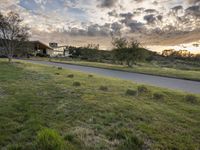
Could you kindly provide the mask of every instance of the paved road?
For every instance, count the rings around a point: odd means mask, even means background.
[[[180,79],[171,78],[155,76],[151,75],[147,75],[136,73],[132,73],[123,71],[119,71],[113,70],[90,67],[75,65],[66,64],[49,62],[41,61],[34,61],[28,60],[28,62],[39,64],[49,65],[53,66],[62,67],[68,69],[76,70],[89,73],[92,73],[100,75],[118,78],[122,79],[129,80],[133,81],[137,83],[147,84],[155,86],[162,87],[166,88],[179,90],[192,93],[200,94],[200,82],[196,81],[192,81]]]

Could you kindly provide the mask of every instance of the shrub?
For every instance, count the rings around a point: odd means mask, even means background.
[[[81,86],[81,83],[79,82],[75,82],[74,81],[73,86],[78,86],[76,87]]]
[[[145,86],[139,86],[138,89],[138,93],[142,93],[140,94],[144,93],[148,93],[149,91],[147,87]]]
[[[36,139],[36,149],[39,150],[63,150],[65,149],[65,145],[64,141],[60,135],[55,131],[50,129],[44,129],[40,131],[39,131],[37,136]]]
[[[153,99],[158,100],[163,100],[165,96],[161,93],[154,93],[153,95]]]
[[[197,101],[198,98],[194,95],[186,95],[185,97],[186,101],[194,104],[195,103],[197,103],[198,99]]]
[[[108,91],[108,87],[106,86],[100,86],[99,90],[106,91]]]
[[[62,70],[62,67],[58,67],[58,70]]]
[[[37,53],[36,56],[39,57],[50,57],[50,55],[41,53]]]
[[[137,94],[139,93],[135,90],[129,89],[126,91],[126,95],[135,96],[139,95]]]
[[[94,76],[92,75],[88,75],[89,78],[90,76],[90,78]]]
[[[68,77],[69,78],[73,78],[75,76],[73,74],[69,74]]]
[[[55,73],[55,75],[60,75],[60,73]]]

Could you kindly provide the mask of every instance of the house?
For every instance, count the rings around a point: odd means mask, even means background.
[[[49,45],[53,50],[53,56],[54,56],[68,57],[69,55],[69,50],[66,48],[69,46],[58,46],[58,43],[49,43]]]
[[[40,54],[52,56],[53,54],[53,49],[45,44],[39,41],[26,41],[22,42],[16,41],[17,47],[14,52],[14,55],[17,56],[23,56],[29,54],[35,55]],[[6,49],[2,43],[4,42],[1,38],[0,47],[0,55],[5,55],[5,51]]]
[[[37,55],[37,53],[38,53],[46,55],[53,56],[54,50],[50,47],[43,43],[39,41],[30,41],[31,45],[32,43],[33,48]]]

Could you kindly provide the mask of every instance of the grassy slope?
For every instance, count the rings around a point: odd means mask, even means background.
[[[148,74],[163,76],[179,78],[183,79],[194,80],[200,81],[200,68],[196,67],[190,68],[192,67],[186,67],[186,69],[182,69],[167,67],[162,67],[158,65],[154,65],[145,63],[141,63],[140,65],[135,66],[132,68],[126,67],[128,66],[110,64],[93,62],[81,61],[65,61],[57,59],[51,59],[52,61],[57,62],[61,62],[71,64],[76,64],[80,65],[97,67],[104,68],[120,70],[128,71],[133,72]]]
[[[151,91],[150,93],[138,96],[128,96],[124,94],[127,89],[136,89],[138,85],[132,83],[127,81],[96,76],[90,77],[86,74],[81,73],[68,70],[59,70],[53,67],[46,67],[38,65],[20,63],[8,64],[0,59],[0,140],[0,149],[5,148],[10,145],[21,145],[27,149],[31,149],[36,133],[43,127],[51,128],[56,130],[72,144],[78,149],[94,150],[103,149],[118,149],[129,150],[136,146],[140,147],[140,141],[142,141],[143,148],[158,149],[200,149],[200,104],[199,95],[197,104],[192,104],[185,101],[185,94],[158,88],[148,87]],[[155,92],[165,94],[165,100],[156,100],[152,98],[151,94]],[[108,91],[100,91],[99,87],[103,85],[109,87]],[[74,81],[80,82],[82,86],[78,87],[72,86]],[[68,74],[74,74],[74,78],[67,78]],[[55,74],[60,72],[60,76]]]

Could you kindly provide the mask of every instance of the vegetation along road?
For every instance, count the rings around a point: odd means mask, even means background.
[[[133,73],[129,72],[112,70],[108,69],[103,69],[99,68],[82,66],[78,65],[73,65],[67,64],[57,63],[42,61],[34,61],[28,60],[28,62],[36,63],[38,64],[42,64],[60,67],[81,71],[89,73],[99,74],[100,75],[113,77],[122,79],[134,81],[134,82],[147,84],[155,86],[167,88],[171,89],[180,90],[187,92],[193,93],[200,94],[200,82],[196,81],[192,81],[180,79],[176,79],[172,78],[162,77],[150,75],[141,74],[137,73]]]

